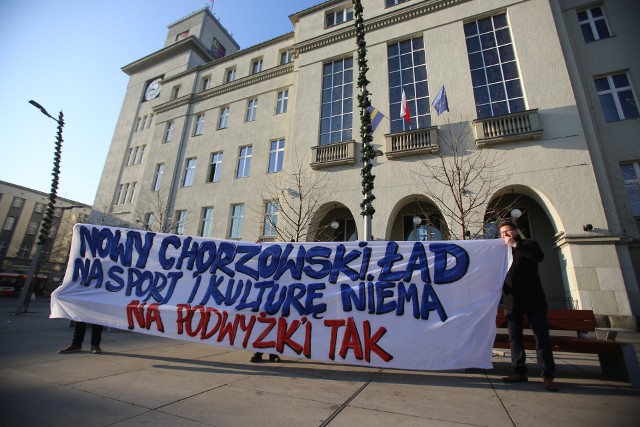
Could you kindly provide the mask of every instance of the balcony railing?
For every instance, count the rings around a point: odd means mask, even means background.
[[[352,140],[343,142],[312,147],[312,163],[309,165],[314,169],[344,165],[352,165],[356,163],[355,152],[355,141]]]
[[[481,148],[487,146],[504,143],[525,140],[536,140],[541,138],[543,131],[541,127],[537,109],[533,109],[522,112],[501,116],[475,120],[474,119],[473,124],[477,147]]]
[[[410,156],[422,154],[429,154],[439,152],[439,147],[437,139],[437,126],[427,128],[404,132],[385,135],[386,139],[386,147],[385,154],[388,159],[392,159],[405,156]]]

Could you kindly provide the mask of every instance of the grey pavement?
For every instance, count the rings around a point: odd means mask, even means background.
[[[510,373],[508,355],[494,357],[494,370],[480,370],[430,372],[369,368],[282,357],[282,363],[251,364],[249,352],[113,330],[103,334],[103,354],[95,355],[88,351],[89,330],[83,352],[61,355],[58,350],[70,344],[73,330],[66,319],[48,319],[49,300],[32,300],[29,314],[12,316],[17,304],[17,298],[0,297],[0,426],[269,426],[582,426],[640,426],[640,393],[628,383],[602,380],[597,356],[556,352],[559,393],[546,392],[539,377],[530,378],[529,383],[504,384],[500,378]],[[617,339],[636,343],[640,346],[640,333],[620,333]],[[531,375],[536,368],[531,358]]]

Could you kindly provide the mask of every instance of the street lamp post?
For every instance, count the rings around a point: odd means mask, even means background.
[[[47,243],[53,219],[58,186],[59,182],[62,139],[62,132],[64,124],[63,113],[61,110],[57,119],[50,115],[45,108],[35,101],[31,100],[28,102],[33,105],[41,111],[46,116],[57,122],[57,131],[54,156],[51,189],[49,196],[49,201],[44,216],[38,238],[36,250],[32,259],[29,270],[27,279],[22,289],[17,309],[15,314],[20,314],[26,312],[32,291],[33,283],[33,279],[35,275],[43,247]]]

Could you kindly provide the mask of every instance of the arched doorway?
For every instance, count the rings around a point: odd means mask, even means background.
[[[422,195],[413,195],[405,198],[398,203],[398,208],[394,211],[389,239],[399,241],[427,241],[444,240],[448,239],[445,222],[440,211],[436,205]]]
[[[332,203],[324,206],[319,212],[320,221],[313,221],[318,224],[315,230],[311,234],[313,236],[313,241],[336,242],[337,241],[358,241],[358,233],[355,219],[348,208],[341,204],[336,203]]]

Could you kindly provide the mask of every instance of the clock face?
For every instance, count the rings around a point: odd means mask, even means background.
[[[159,95],[161,87],[160,82],[161,84],[161,79],[159,78],[151,82],[148,86],[145,93],[145,100],[149,101],[155,98]]]

